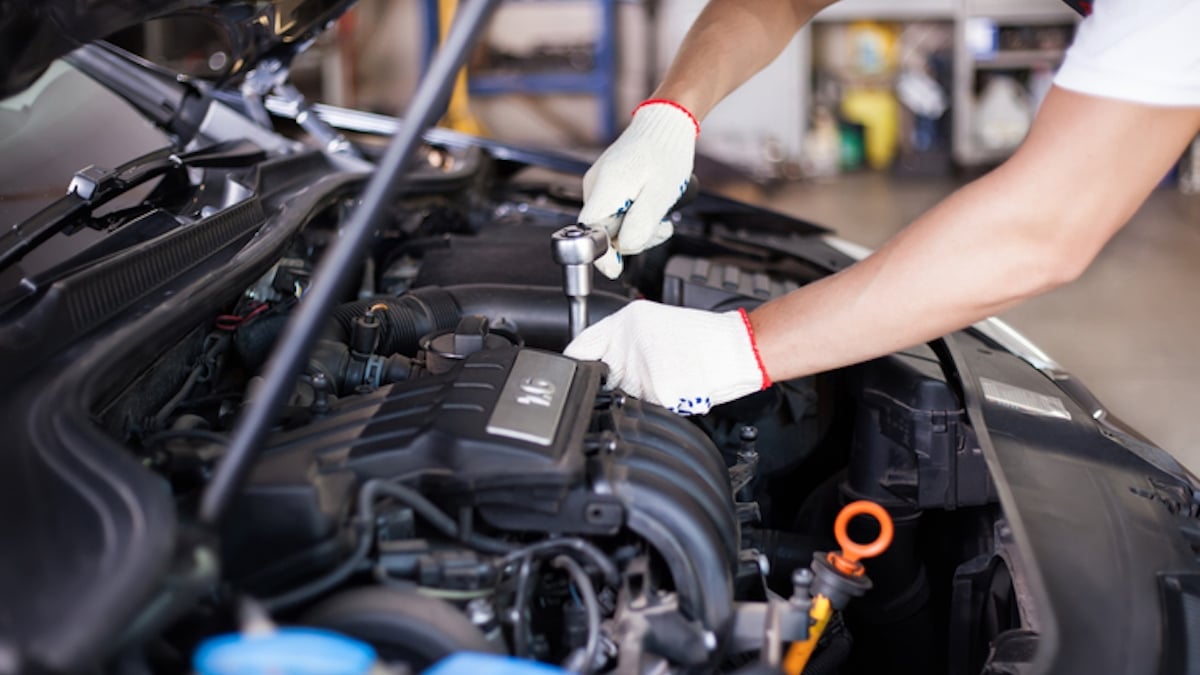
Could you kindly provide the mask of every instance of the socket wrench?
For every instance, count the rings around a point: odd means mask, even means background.
[[[593,289],[593,262],[608,251],[608,237],[602,229],[593,229],[581,224],[575,224],[560,229],[552,235],[552,250],[555,261],[563,266],[564,291],[569,303],[569,324],[571,339],[577,337],[588,325],[588,299]]]

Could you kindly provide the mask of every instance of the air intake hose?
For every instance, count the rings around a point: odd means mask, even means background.
[[[375,353],[415,355],[420,338],[432,332],[453,329],[463,315],[481,315],[487,317],[494,326],[506,328],[520,335],[529,346],[559,351],[569,342],[568,301],[560,289],[552,287],[492,284],[476,284],[446,287],[424,287],[400,296],[381,296],[340,305],[332,312],[342,339],[348,339],[353,321],[374,305],[385,304],[388,310],[376,313],[381,322],[380,341]],[[612,293],[594,292],[591,296],[589,311],[591,321],[598,321],[626,305],[630,300]]]

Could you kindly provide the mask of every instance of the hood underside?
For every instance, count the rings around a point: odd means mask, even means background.
[[[119,31],[166,15],[193,14],[219,24],[229,36],[233,52],[223,78],[228,79],[244,73],[265,57],[276,57],[287,61],[297,50],[349,7],[354,0],[280,0],[271,2],[246,0],[207,1],[203,0],[0,0],[0,99],[25,89],[56,59],[84,44],[107,37]]]

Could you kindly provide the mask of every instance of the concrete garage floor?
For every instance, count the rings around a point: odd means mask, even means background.
[[[1175,189],[1158,190],[1076,283],[1030,301],[1003,317],[1089,386],[1109,410],[1181,460],[1191,471],[1200,474],[1200,259],[1200,197],[1180,195]],[[831,184],[795,184],[765,194],[733,189],[733,195],[830,227],[849,240],[875,248],[957,186],[952,180],[891,179],[881,174],[848,175]]]

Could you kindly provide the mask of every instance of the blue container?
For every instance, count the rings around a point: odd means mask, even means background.
[[[505,656],[499,656],[486,654],[462,652],[446,658],[424,672],[423,675],[566,675],[567,671],[548,665],[534,661]]]
[[[254,635],[231,634],[209,639],[203,642],[193,657],[193,668],[198,675],[367,675],[376,661],[376,654],[373,648],[366,644],[330,631],[301,628],[280,628],[270,634]]]

